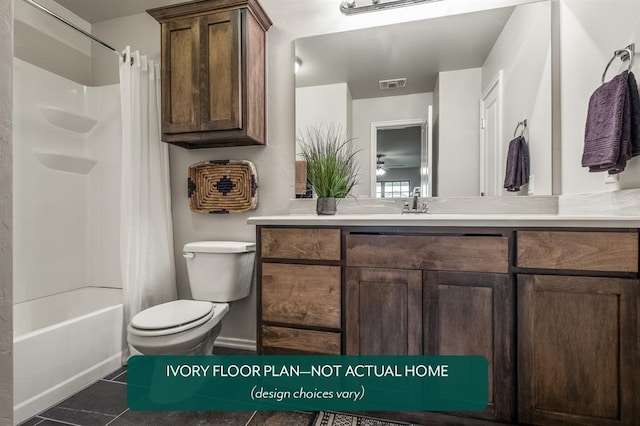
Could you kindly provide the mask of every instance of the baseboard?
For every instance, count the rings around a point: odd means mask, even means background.
[[[29,399],[18,404],[14,405],[14,424],[17,424],[41,412],[65,399],[117,369],[122,365],[121,359],[123,354],[120,352],[82,372],[52,387]]]
[[[218,346],[228,348],[238,349],[250,351],[256,351],[257,346],[255,340],[243,339],[228,337],[223,337],[219,336],[215,341],[215,346]]]

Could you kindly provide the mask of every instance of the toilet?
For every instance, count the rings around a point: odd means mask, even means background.
[[[204,241],[189,243],[184,246],[183,255],[187,264],[189,283],[193,300],[178,300],[161,304],[148,308],[134,316],[127,329],[128,344],[136,351],[145,355],[206,355],[212,353],[214,342],[220,332],[222,319],[229,310],[229,303],[249,296],[253,275],[255,251],[255,242]]]

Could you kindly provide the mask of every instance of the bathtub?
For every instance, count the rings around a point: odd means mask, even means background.
[[[19,423],[67,397],[120,367],[123,344],[123,313],[121,289],[97,287],[87,287],[16,304],[13,311],[14,335],[13,345],[14,367],[14,423]]]

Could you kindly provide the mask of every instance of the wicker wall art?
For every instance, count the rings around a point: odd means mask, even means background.
[[[231,160],[213,160],[194,164],[188,167],[188,191],[189,203],[191,211],[199,213],[216,214],[238,213],[256,209],[257,205],[257,178],[255,166],[249,161],[243,160],[239,161]]]

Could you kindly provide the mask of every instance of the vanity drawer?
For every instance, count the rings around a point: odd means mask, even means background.
[[[521,268],[533,268],[561,270],[628,272],[638,272],[638,233],[610,232],[575,232],[553,231],[518,231],[517,236],[517,266]]]
[[[509,269],[508,260],[508,238],[496,236],[429,236],[389,235],[370,235],[348,234],[346,240],[346,246],[347,266],[405,269],[416,269],[440,271],[465,271],[507,273]]]
[[[341,355],[341,334],[339,333],[269,326],[262,326],[262,354],[316,354],[337,355]]]
[[[299,265],[268,263],[262,263],[262,321],[299,325],[323,327],[339,329],[341,322],[341,268],[337,266]]]
[[[266,258],[301,259],[308,260],[332,260],[339,261],[341,253],[340,246],[340,229],[311,229],[277,228],[263,228],[261,234],[261,257]]]

